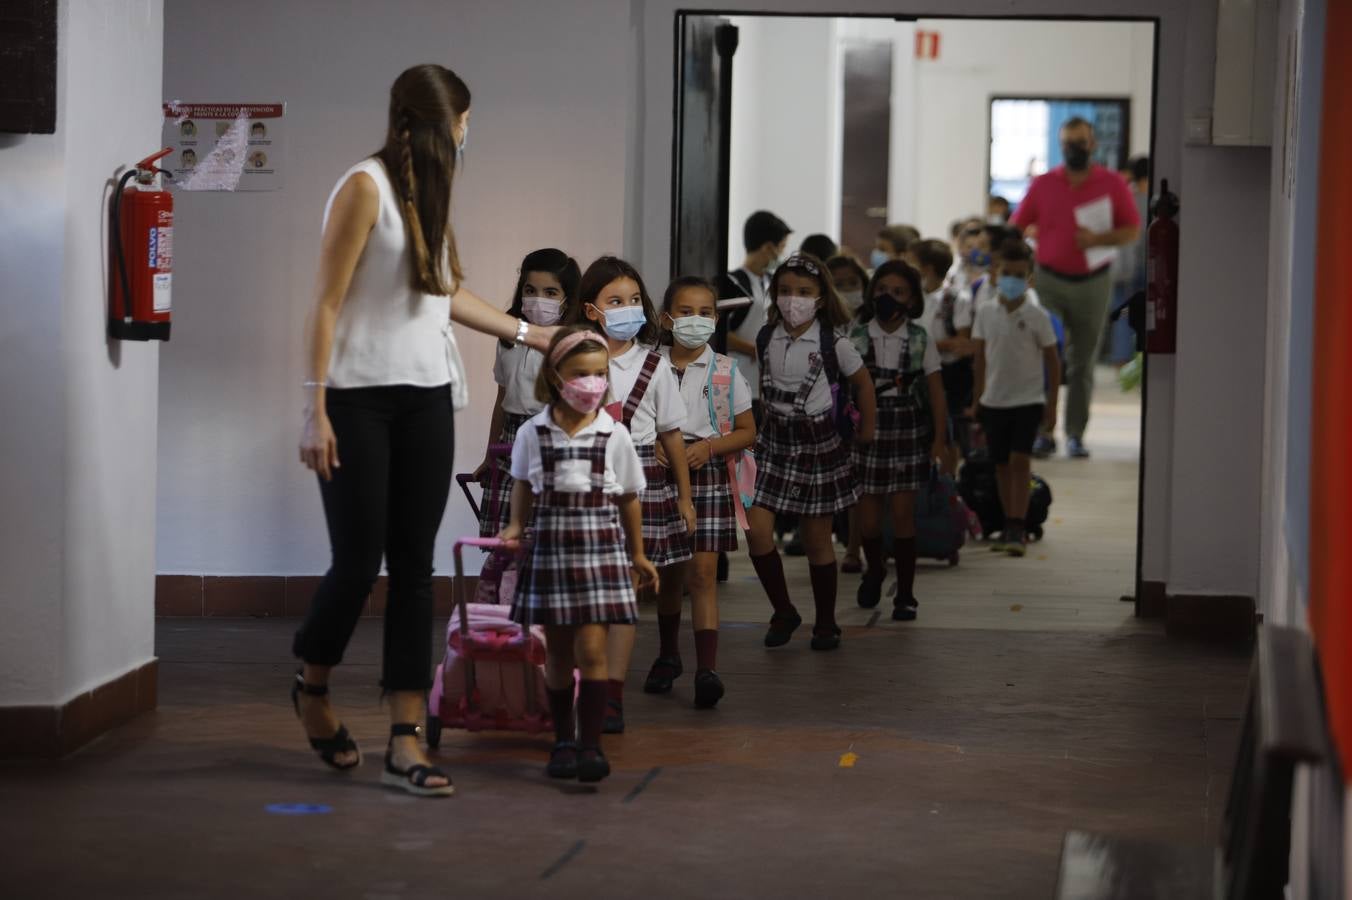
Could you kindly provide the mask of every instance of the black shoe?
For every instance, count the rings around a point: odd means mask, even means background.
[[[874,580],[866,575],[861,582],[857,594],[857,602],[860,607],[867,609],[875,608],[880,603],[883,584],[883,579]]]
[[[716,572],[716,583],[726,583],[729,578],[729,564],[728,557],[726,552],[720,552],[717,559]]]
[[[611,771],[608,761],[599,747],[588,747],[582,749],[578,754],[576,764],[578,781],[584,783],[596,783],[609,776]]]
[[[712,669],[702,669],[696,672],[694,679],[695,699],[694,704],[696,708],[705,709],[710,709],[716,706],[726,692],[724,686],[718,675]]]
[[[557,742],[552,749],[546,771],[548,777],[556,779],[574,779],[578,777],[578,746],[576,742],[570,741]]]
[[[613,700],[607,700],[607,712],[603,724],[603,734],[623,734],[625,730],[625,723],[622,704]]]
[[[415,764],[405,769],[401,770],[394,766],[392,749],[387,749],[381,780],[386,785],[399,788],[413,795],[428,797],[446,797],[454,794],[454,787],[447,775],[437,767],[424,764]],[[393,738],[403,736],[417,736],[422,729],[416,724],[393,724],[391,728],[391,746]],[[439,778],[447,780],[445,785],[430,786],[426,783],[432,778]]]
[[[643,686],[644,692],[650,694],[663,694],[670,693],[673,687],[674,680],[683,674],[683,665],[679,657],[659,657],[653,664]]]
[[[796,613],[785,615],[776,614],[772,617],[769,628],[764,639],[765,646],[771,648],[783,646],[789,642],[793,633],[802,623],[802,617]]]
[[[811,641],[811,649],[818,651],[831,651],[840,647],[842,630],[838,627],[833,627],[830,633],[814,631]]]
[[[362,755],[358,746],[344,725],[340,724],[337,732],[329,738],[321,738],[307,737],[311,748],[317,752],[323,762],[333,768],[341,771],[356,768],[362,764]],[[303,693],[308,696],[326,696],[329,692],[328,685],[312,685],[304,682],[302,671],[297,671],[291,689],[291,698],[298,719],[301,715],[299,696]],[[355,760],[346,765],[341,765],[336,762],[336,756],[341,753],[356,753]]]
[[[913,598],[903,601],[894,601],[894,606],[891,618],[895,621],[912,621],[916,619],[918,614],[918,601]]]

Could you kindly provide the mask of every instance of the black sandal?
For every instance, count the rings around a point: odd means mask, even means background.
[[[323,762],[336,770],[344,771],[359,767],[362,762],[362,755],[359,747],[344,725],[340,724],[338,730],[331,738],[316,738],[307,736],[310,745],[318,754]],[[316,697],[325,696],[329,693],[328,685],[312,685],[304,682],[302,672],[298,670],[291,688],[291,698],[298,719],[302,718],[300,707],[300,694]],[[356,759],[347,765],[336,763],[336,756],[341,753],[356,753]]]
[[[420,735],[421,727],[415,724],[396,724],[391,726],[391,748],[387,748],[384,771],[381,776],[382,783],[392,787],[397,787],[417,796],[434,797],[447,797],[454,794],[454,787],[447,775],[437,767],[424,764],[415,764],[403,770],[395,768],[392,762],[392,741],[394,737]],[[432,778],[444,778],[448,783],[438,786],[428,786],[427,781]]]

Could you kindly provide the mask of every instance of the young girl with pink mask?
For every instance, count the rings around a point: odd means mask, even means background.
[[[562,250],[547,248],[530,252],[522,262],[509,314],[540,326],[551,326],[566,320],[575,301],[580,275],[579,265]],[[489,429],[489,445],[512,445],[520,425],[544,406],[535,396],[535,386],[543,357],[539,351],[511,341],[500,341],[496,353],[494,376],[498,389]],[[484,460],[474,473],[484,492],[480,510],[480,536],[495,536],[508,522],[513,481],[510,475],[510,458],[504,454],[495,459],[486,449]]]
[[[627,430],[616,423],[602,407],[609,393],[609,357],[603,337],[588,328],[561,328],[544,355],[534,395],[546,406],[522,426],[512,450],[511,474],[514,479],[509,523],[498,536],[506,542],[520,542],[530,529],[511,616],[523,625],[543,625],[547,637],[546,682],[557,739],[546,770],[549,776],[597,783],[611,772],[600,745],[607,700],[607,636],[610,625],[633,626],[638,616],[635,587],[657,589],[658,573],[644,551],[639,495],[645,484],[643,469]],[[574,719],[574,668],[581,673]]]

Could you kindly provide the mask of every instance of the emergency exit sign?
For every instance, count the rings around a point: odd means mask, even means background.
[[[918,30],[915,33],[915,55],[916,59],[937,60],[940,54],[941,35],[938,31]]]

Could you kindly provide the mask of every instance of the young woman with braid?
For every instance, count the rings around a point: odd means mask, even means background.
[[[432,671],[433,547],[449,492],[454,442],[453,412],[467,403],[467,387],[451,323],[544,350],[557,329],[532,325],[501,312],[463,287],[463,274],[449,217],[453,182],[468,126],[470,93],[463,81],[441,65],[418,65],[402,73],[392,86],[385,146],[342,176],[326,208],[316,295],[308,329],[305,424],[299,450],[301,461],[318,475],[332,551],[332,563],[292,644],[302,666],[292,685],[292,700],[311,744],[328,766],[345,771],[359,766],[362,754],[327,700],[330,670],[339,663],[384,560],[389,578],[381,685],[389,699],[391,730],[381,781],[420,796],[448,796],[454,789],[445,773],[430,765],[416,738]]]

